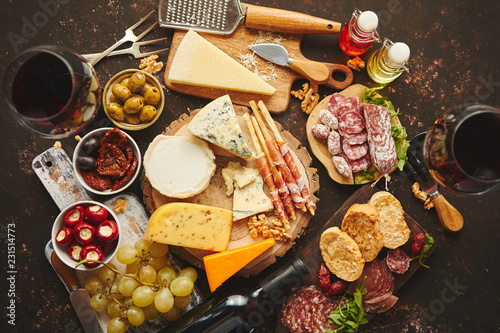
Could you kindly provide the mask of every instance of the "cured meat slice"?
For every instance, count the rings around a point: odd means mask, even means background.
[[[331,97],[327,104],[327,110],[331,112],[330,113],[338,119],[339,117],[339,105],[340,101],[344,99],[344,96],[339,94],[340,93],[333,93]]]
[[[338,125],[339,130],[347,134],[353,134],[360,133],[365,127],[365,121],[363,118],[362,114],[356,111],[347,111],[341,115]]]
[[[345,142],[346,140],[350,145],[361,144],[367,141],[367,133],[366,129],[363,129],[362,131],[358,133],[350,134],[343,132],[339,131],[339,134],[341,134]]]
[[[391,271],[399,274],[403,274],[408,270],[409,266],[409,258],[404,252],[404,251],[399,248],[395,248],[397,249],[390,249],[387,254],[386,261],[387,265]]]
[[[361,157],[365,156],[368,152],[368,144],[364,143],[357,145],[350,145],[347,141],[343,141],[342,145],[342,149],[345,154],[349,159],[354,160],[360,159]]]
[[[366,170],[370,167],[371,163],[371,159],[369,153],[360,158],[355,160],[353,160],[348,159],[348,161],[347,161],[350,166],[352,171],[355,172],[359,172],[365,170]]]
[[[363,301],[368,304],[369,303],[376,303],[381,301],[391,296],[394,290],[395,285],[394,280],[389,286],[389,288],[384,292],[375,292],[377,293],[369,298],[363,298]]]
[[[331,129],[333,130],[337,130],[338,126],[338,119],[332,113],[325,109],[319,111],[319,118],[322,123],[323,124],[327,126]]]
[[[393,295],[390,295],[389,297],[379,302],[375,303],[364,303],[364,310],[371,313],[381,313],[386,311],[393,307],[399,298]]]
[[[380,270],[381,276],[380,283],[376,291],[368,297],[365,297],[365,299],[373,299],[384,294],[388,292],[389,292],[391,295],[394,287],[394,277],[392,273],[388,267],[384,259],[383,261],[379,261]]]
[[[341,151],[341,142],[339,133],[333,130],[334,131],[331,131],[327,139],[327,146],[328,152],[332,155],[338,155]]]
[[[339,99],[337,99],[338,111],[339,116],[337,118],[341,117],[346,113],[351,111],[357,113],[362,114],[362,110],[360,108],[361,104],[359,98],[357,97],[347,97],[343,96],[343,98]]]
[[[333,155],[332,160],[334,166],[341,176],[348,178],[352,178],[352,169],[344,158],[340,156],[334,156]]]
[[[328,317],[331,313],[338,305],[340,301],[340,297],[327,297],[320,289],[314,286],[303,287],[295,291],[287,298],[282,307],[282,315],[281,322],[293,333],[322,333],[326,329],[335,329],[337,326],[328,322]]]

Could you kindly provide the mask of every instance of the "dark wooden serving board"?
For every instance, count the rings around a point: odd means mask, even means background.
[[[324,225],[319,233],[317,233],[305,247],[299,249],[299,254],[301,258],[305,258],[313,260],[323,261],[319,247],[319,242],[323,231],[331,227],[338,226],[340,229],[343,218],[350,207],[356,203],[360,204],[367,203],[373,194],[382,190],[371,184],[367,184],[358,189],[352,196],[347,199],[344,203]],[[419,265],[418,260],[412,260],[408,271],[401,275],[393,273],[395,280],[395,286],[393,294],[398,296],[398,291],[403,285],[407,284],[412,276],[417,270],[422,269],[427,270]],[[412,217],[405,213],[405,220],[411,231],[411,235],[407,243],[400,248],[409,256],[410,252],[411,239],[417,234],[421,232],[426,233],[426,230],[415,221]],[[302,286],[318,285],[317,272],[315,274],[311,274],[302,282]],[[280,318],[276,332],[281,333],[285,333],[289,331],[281,324],[281,317]],[[384,247],[376,259],[382,259],[386,257],[388,251]],[[428,257],[433,253],[436,247],[436,242],[434,246],[428,251]],[[400,300],[393,307],[400,305]],[[372,318],[374,314],[370,314],[368,318]],[[397,194],[393,194],[397,199]]]
[[[275,71],[278,77],[274,80],[268,81],[269,84],[276,88],[276,92],[270,96],[219,89],[202,87],[173,83],[168,80],[168,74],[174,57],[179,45],[187,31],[183,30],[176,30],[173,36],[167,62],[165,67],[164,82],[169,89],[186,94],[213,100],[225,94],[229,94],[234,104],[249,106],[249,100],[263,100],[270,112],[275,113],[281,113],[286,110],[290,100],[290,93],[292,85],[296,80],[304,77],[286,67],[275,65]],[[241,24],[236,31],[230,35],[199,33],[202,37],[239,62],[238,56],[252,53],[248,46],[255,43],[259,37],[259,31],[254,29],[248,29]],[[301,51],[302,34],[290,34],[271,32],[275,36],[279,36],[283,38],[280,42],[287,50],[290,57],[298,59],[307,60],[303,55]],[[255,55],[258,70],[270,74],[268,62]],[[346,88],[352,81],[352,74],[350,80],[346,82],[346,86],[337,88],[340,90]],[[338,65],[329,63],[325,63],[329,67]],[[348,67],[346,71],[350,71]],[[242,4],[243,8],[246,6]]]

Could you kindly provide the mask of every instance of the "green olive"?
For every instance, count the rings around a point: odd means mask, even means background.
[[[140,119],[138,115],[136,114],[126,114],[125,120],[129,123],[133,125],[136,125],[140,123]]]
[[[156,116],[157,112],[156,108],[154,106],[150,105],[145,105],[141,110],[139,114],[140,121],[147,122],[151,120]]]
[[[130,98],[131,94],[131,92],[129,88],[121,84],[114,84],[112,88],[112,93],[117,99],[121,101],[125,101]]]
[[[130,77],[124,79],[119,83],[127,87],[129,87],[130,79]]]
[[[140,99],[143,105],[147,104],[149,103],[145,103],[145,97],[144,99],[143,95],[135,93],[132,93],[131,98],[134,97],[136,97]]]
[[[144,94],[145,104],[153,105],[157,105],[159,102],[161,98],[161,95],[159,89],[155,87],[151,87],[151,88],[147,90]]]
[[[143,88],[141,92],[142,95],[144,95],[147,90],[155,86],[153,85],[148,82],[146,82],[143,87]]]
[[[111,94],[109,97],[109,103],[115,103],[122,104],[122,100],[121,102],[114,94]]]
[[[125,101],[123,108],[126,113],[130,114],[134,114],[140,112],[144,105],[144,103],[141,98],[142,97],[131,97]]]
[[[125,118],[125,113],[123,108],[120,104],[116,103],[111,103],[107,105],[107,108],[108,112],[111,116],[111,117],[119,121],[123,121]]]
[[[129,86],[130,90],[133,92],[140,92],[144,86],[146,82],[146,76],[144,72],[139,71],[135,73],[130,77]]]

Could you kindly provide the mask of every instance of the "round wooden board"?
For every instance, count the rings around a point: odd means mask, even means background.
[[[163,204],[181,201],[207,205],[232,210],[232,196],[226,196],[226,186],[221,174],[221,170],[226,167],[230,161],[239,162],[243,166],[256,168],[255,159],[245,161],[210,143],[209,144],[216,157],[217,168],[208,188],[201,193],[190,198],[184,199],[171,198],[163,195],[154,189],[144,176],[142,184],[145,204],[151,213]],[[275,245],[239,271],[237,275],[246,276],[257,274],[276,261],[276,257],[283,256],[292,246],[295,240],[307,226],[311,218],[311,214],[296,209],[296,221],[290,221],[291,229],[287,231],[293,236],[286,242],[277,241]],[[319,181],[315,169],[310,167],[312,159],[306,148],[301,146],[300,142],[293,137],[291,133],[283,130],[279,123],[275,122],[283,139],[289,147],[299,170],[306,181],[310,191],[312,200],[316,203],[319,199],[313,194],[319,190]],[[230,241],[227,250],[243,246],[262,240],[262,237],[254,239],[249,235],[246,219],[233,222]],[[187,125],[200,110],[194,110],[190,115],[184,114],[166,128],[163,135],[193,136],[187,129]],[[197,249],[171,246],[172,250],[184,259],[203,269],[203,256],[214,252]],[[250,110],[246,107],[234,105],[234,108],[245,139],[251,150],[255,152],[250,135],[242,115]],[[270,220],[275,219],[274,211],[266,214]]]
[[[332,156],[328,151],[326,141],[314,137],[311,133],[311,129],[314,124],[320,124],[319,116],[319,112],[324,109],[327,109],[327,105],[332,95],[329,95],[317,104],[309,116],[306,125],[307,136],[312,152],[320,161],[324,165],[328,172],[330,177],[339,184],[355,185],[355,179],[361,177],[361,172],[357,173],[354,179],[349,179],[339,174],[335,168],[332,161]],[[362,89],[369,89],[361,84],[355,84],[340,92],[340,94],[349,97],[357,97],[361,98]],[[365,179],[358,184],[364,184],[372,182],[383,176],[379,171],[376,171],[373,180]],[[396,125],[401,125],[399,118],[396,116],[391,118],[392,123]],[[394,171],[398,167],[394,166],[390,172]]]

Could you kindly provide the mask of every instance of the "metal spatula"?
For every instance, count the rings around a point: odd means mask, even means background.
[[[197,31],[221,34],[230,34],[235,31],[239,24],[243,20],[245,27],[287,33],[316,34],[338,34],[341,27],[340,23],[291,11],[245,4],[243,9],[239,0],[160,0],[159,7],[159,22],[161,27],[187,30],[192,29]]]

